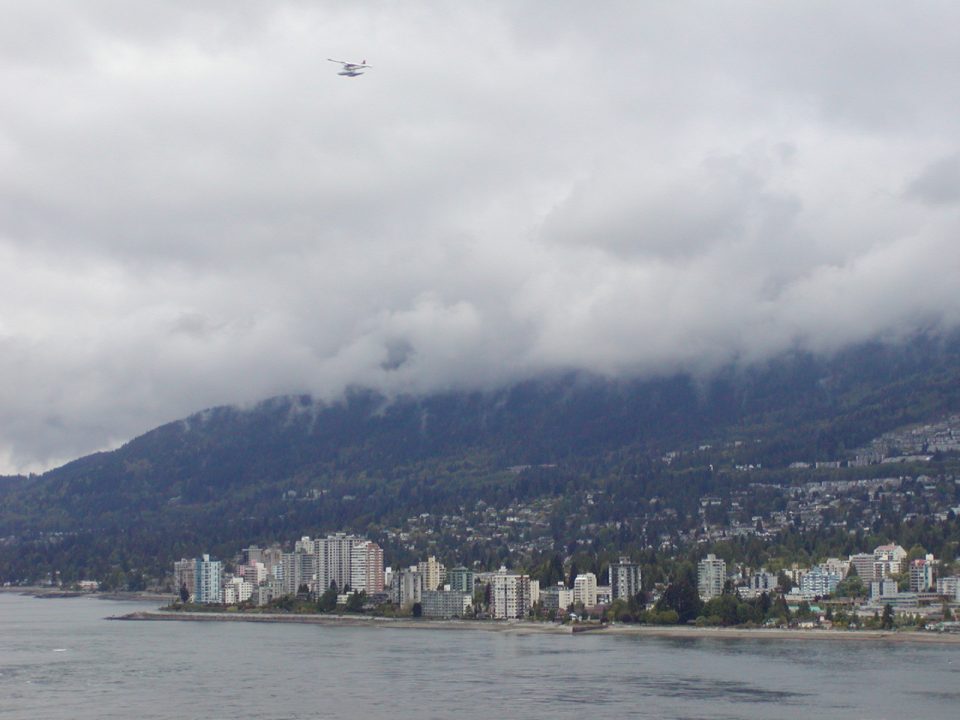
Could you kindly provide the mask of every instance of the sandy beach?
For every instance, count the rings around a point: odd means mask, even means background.
[[[930,631],[887,631],[865,630],[852,631],[836,630],[762,628],[726,628],[712,627],[629,625],[620,624],[602,625],[562,625],[544,622],[512,621],[402,619],[351,615],[308,615],[265,613],[203,613],[157,611],[140,611],[107,619],[114,620],[149,621],[299,623],[338,626],[408,629],[447,629],[501,632],[519,634],[542,634],[575,635],[583,633],[624,636],[645,636],[653,638],[674,638],[734,640],[867,641],[954,644],[960,645],[960,635]]]

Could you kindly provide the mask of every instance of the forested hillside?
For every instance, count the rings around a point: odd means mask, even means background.
[[[385,527],[411,515],[448,512],[483,501],[493,507],[595,487],[617,494],[621,500],[602,512],[628,520],[635,503],[657,496],[687,513],[723,479],[721,464],[753,463],[774,471],[798,460],[833,460],[886,430],[960,409],[960,341],[917,337],[908,344],[859,346],[827,359],[806,354],[785,356],[762,366],[729,369],[705,380],[684,375],[641,380],[613,380],[574,374],[532,380],[496,391],[387,399],[371,391],[354,390],[340,403],[320,404],[307,397],[275,398],[250,409],[216,408],[161,427],[113,451],[88,456],[41,475],[0,480],[0,582],[36,579],[56,571],[64,577],[122,578],[133,587],[165,572],[174,558],[206,551],[228,555],[245,544],[290,540],[301,535],[345,528],[376,536]],[[665,465],[662,455],[707,444],[732,448],[727,452]],[[555,533],[558,546],[570,541],[562,529]],[[397,552],[382,538],[388,553]]]

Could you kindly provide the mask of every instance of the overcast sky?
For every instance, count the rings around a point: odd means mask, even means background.
[[[392,2],[0,0],[0,472],[36,471],[119,442],[205,407],[304,391],[333,399],[350,383],[403,392],[492,386],[547,370],[579,368],[614,375],[708,370],[728,361],[750,362],[796,347],[828,352],[848,342],[958,325],[960,311],[960,4],[953,2],[491,2]],[[361,78],[339,77],[328,56],[372,64]]]

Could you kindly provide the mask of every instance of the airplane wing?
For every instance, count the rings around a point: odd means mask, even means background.
[[[359,64],[350,62],[327,58],[327,60],[333,62],[338,63],[342,65],[346,68],[370,68],[373,67],[365,62]]]

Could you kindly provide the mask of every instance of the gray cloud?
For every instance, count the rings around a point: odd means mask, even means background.
[[[933,162],[908,184],[907,196],[927,203],[948,205],[960,202],[960,153],[956,153]]]
[[[723,362],[757,360],[795,346],[827,351],[858,340],[959,324],[958,168],[960,97],[955,79],[960,49],[953,36],[960,10],[941,3],[740,3],[719,7],[683,2],[647,7],[612,1],[601,13],[577,3],[418,4],[277,2],[3,3],[0,60],[0,470],[36,470],[125,440],[158,424],[213,404],[252,402],[275,394],[307,392],[334,399],[350,383],[396,392],[491,386],[547,370],[581,368],[615,375],[710,369]],[[361,78],[340,78],[326,58],[367,59],[375,68]]]

